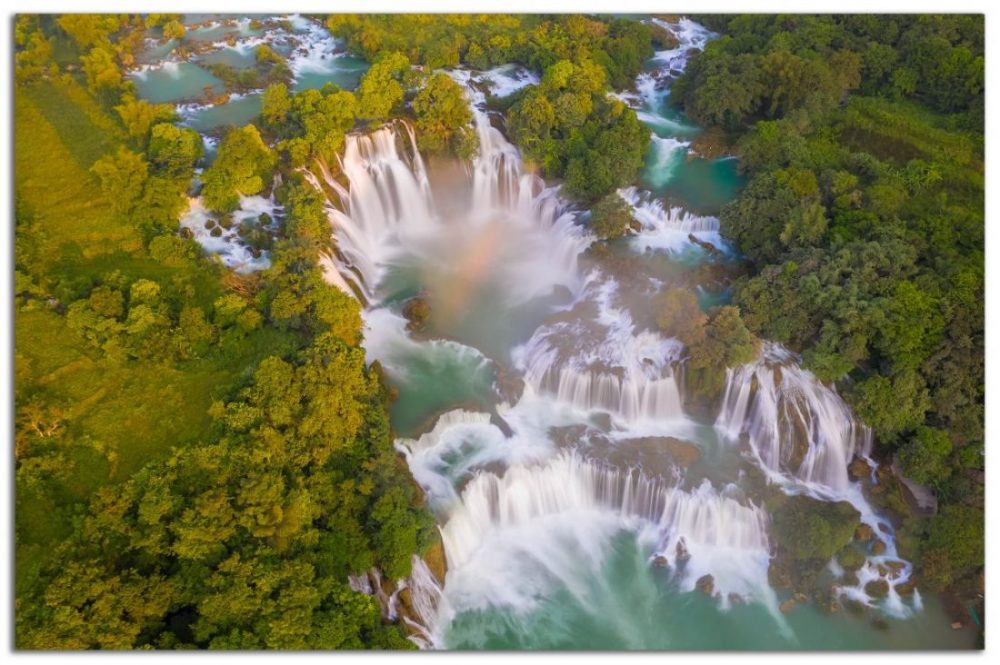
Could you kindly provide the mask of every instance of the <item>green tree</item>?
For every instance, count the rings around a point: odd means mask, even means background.
[[[188,128],[181,128],[171,123],[159,123],[152,127],[147,153],[151,164],[158,172],[171,177],[182,178],[189,177],[193,167],[203,154],[203,144],[200,136],[195,130]]]
[[[215,162],[203,175],[204,188],[202,194],[208,208],[222,212],[234,211],[239,205],[239,197],[254,195],[266,190],[269,186],[277,162],[275,154],[263,141],[255,126],[248,125],[230,131],[222,141]]]
[[[142,155],[131,151],[123,147],[119,147],[116,153],[107,155],[96,161],[91,170],[100,178],[102,191],[116,213],[124,217],[130,217],[139,207],[143,199],[148,178],[149,165]]]
[[[266,88],[262,97],[262,111],[261,115],[265,123],[269,126],[280,131],[286,122],[292,107],[291,99],[287,86],[283,83],[275,83]]]
[[[356,92],[358,103],[358,116],[365,119],[378,121],[388,119],[393,111],[404,99],[405,91],[401,83],[403,76],[410,70],[410,62],[404,54],[397,52],[391,52],[383,54],[376,60],[362,78]]]
[[[472,157],[478,149],[478,137],[471,125],[472,115],[462,88],[446,74],[438,73],[431,75],[411,104],[417,117],[416,123],[418,144],[421,148],[433,152],[451,152],[464,159]]]

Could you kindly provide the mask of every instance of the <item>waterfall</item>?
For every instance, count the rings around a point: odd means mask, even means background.
[[[408,638],[423,650],[440,646],[440,638],[435,632],[438,610],[443,593],[441,582],[435,576],[421,556],[412,555],[412,568],[410,577],[398,582],[399,590],[408,589],[413,617],[403,615],[403,622],[416,632]]]
[[[666,207],[662,200],[653,197],[649,192],[641,191],[634,187],[629,187],[618,191],[619,196],[629,205],[635,218],[641,224],[641,230],[630,238],[630,243],[634,250],[640,252],[650,251],[679,252],[691,246],[690,236],[694,236],[703,242],[711,244],[723,250],[726,246],[719,233],[719,220],[711,216],[702,216],[691,213],[679,207]]]
[[[790,493],[804,493],[821,500],[847,500],[861,513],[860,522],[869,526],[886,547],[884,553],[867,555],[865,564],[858,572],[858,584],[839,586],[838,594],[872,607],[879,606],[888,614],[904,618],[920,608],[919,596],[915,596],[911,608],[904,603],[896,588],[910,579],[913,564],[899,558],[891,523],[879,515],[863,494],[859,483],[849,481],[848,466],[855,456],[867,459],[871,453],[872,431],[858,421],[848,406],[838,394],[796,363],[796,357],[780,346],[772,343],[766,345],[755,362],[727,371],[726,389],[715,427],[726,438],[733,441],[745,434],[755,460],[771,480],[780,484]],[[888,596],[880,603],[870,597],[863,587],[872,580],[884,580],[888,585]],[[836,570],[839,566],[834,560],[831,567]]]
[[[576,213],[559,198],[557,188],[546,187],[539,177],[523,171],[519,151],[490,123],[486,113],[473,107],[481,149],[471,165],[468,199],[460,218],[449,218],[439,212],[425,165],[417,148],[412,126],[399,120],[368,134],[348,134],[340,167],[346,186],[320,166],[320,176],[307,172],[306,177],[319,191],[333,190],[336,200],[328,203],[327,208],[337,252],[329,261],[341,273],[340,281],[327,272],[330,283],[348,282],[369,302],[379,302],[377,290],[388,270],[419,258],[421,264],[439,273],[436,278],[468,290],[494,278],[502,284],[504,301],[514,306],[549,294],[560,285],[574,292],[580,288],[577,260],[593,239],[575,222]]]
[[[726,386],[721,409],[716,421],[716,428],[731,440],[746,434],[754,454],[764,469],[777,474],[787,473],[805,483],[821,486],[838,493],[845,492],[850,483],[846,469],[855,455],[868,456],[871,444],[871,430],[858,422],[848,406],[834,390],[824,385],[810,372],[798,366],[790,354],[779,346],[768,343],[757,361],[735,369],[728,369]]]
[[[707,480],[689,493],[636,470],[622,470],[564,452],[540,466],[513,466],[502,475],[481,472],[470,481],[441,531],[449,565],[448,580],[439,608],[438,625],[446,624],[455,613],[483,607],[507,607],[520,614],[532,610],[555,584],[570,590],[584,604],[592,602],[588,589],[590,578],[600,574],[610,540],[623,530],[637,535],[651,561],[667,568],[679,590],[692,591],[702,576],[713,575],[713,593],[725,607],[735,595],[764,604],[778,617],[776,598],[767,581],[769,554],[767,511],[739,500],[730,487],[718,492]]]
[[[586,413],[597,411],[607,413],[623,428],[668,426],[684,419],[677,379],[674,368],[681,355],[682,345],[674,338],[666,338],[651,330],[638,331],[629,312],[613,304],[619,284],[611,279],[590,288],[585,306],[596,310],[593,320],[560,321],[540,327],[529,341],[512,352],[515,365],[523,374],[526,384],[534,391]]]
[[[411,235],[421,232],[432,232],[436,223],[428,178],[411,127],[402,123],[392,123],[368,135],[352,134],[347,137],[344,155],[340,160],[340,168],[349,183],[349,188],[342,187],[324,171],[325,180],[340,196],[341,209],[331,204],[327,208],[338,250],[344,262],[340,273],[370,299],[374,298],[372,290],[379,283],[385,266],[399,250],[394,240],[402,233]],[[408,152],[399,151],[396,138],[403,138]],[[406,128],[403,137],[397,135],[397,126]],[[310,180],[318,186],[314,175]]]

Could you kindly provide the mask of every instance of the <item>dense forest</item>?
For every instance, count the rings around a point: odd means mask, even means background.
[[[560,183],[604,237],[625,234],[630,220],[614,191],[635,182],[651,138],[633,110],[609,92],[628,89],[653,51],[672,46],[672,36],[647,24],[607,16],[333,15],[325,24],[371,65],[353,92],[331,86],[294,92],[280,54],[259,50],[251,75],[215,67],[232,90],[264,87],[260,122],[228,130],[206,169],[199,134],[181,126],[172,106],[143,101],[126,75],[149,27],[184,35],[179,15],[19,16],[15,24],[16,626],[18,648],[412,648],[399,624],[385,621],[374,598],[349,590],[347,576],[376,567],[393,579],[409,574],[411,556],[435,546],[438,534],[418,488],[394,448],[387,410],[391,397],[377,365],[365,366],[359,303],[324,281],[319,256],[331,247],[323,196],[305,181],[300,169],[334,163],[348,132],[406,117],[423,151],[468,158],[479,148],[463,89],[438,68],[519,63],[539,73],[540,82],[490,104],[505,115],[507,133],[535,169]],[[654,304],[666,328],[686,327],[695,386],[718,388],[726,366],[751,360],[761,337],[786,344],[819,378],[836,384],[876,435],[876,455],[935,492],[942,506],[934,519],[909,518],[898,541],[928,584],[970,598],[981,590],[983,562],[984,218],[984,30],[982,16],[715,16],[698,19],[721,35],[694,57],[671,96],[690,118],[725,134],[749,182],[721,214],[723,234],[737,245],[749,268],[734,289],[733,304],[705,317],[689,294],[667,290]],[[206,207],[226,218],[245,196],[274,191],[285,211],[267,270],[241,276],[210,260],[177,226],[196,174]]]
[[[347,575],[376,566],[395,578],[409,573],[411,554],[424,551],[434,539],[433,524],[403,463],[392,448],[386,406],[389,396],[376,370],[365,367],[358,303],[323,281],[317,258],[330,239],[321,197],[298,176],[287,173],[277,194],[285,209],[283,238],[273,247],[271,269],[242,277],[207,259],[194,241],[177,234],[177,220],[203,146],[197,133],[178,127],[171,107],[139,101],[122,74],[138,35],[160,17],[76,16],[18,18],[16,121],[17,645],[21,648],[412,648],[397,624],[384,624],[376,600],[348,589]],[[253,125],[230,131],[202,181],[212,208],[231,210],[238,194],[259,193],[275,179],[278,158]],[[320,100],[304,95],[297,106],[309,152],[338,148]],[[325,125],[317,130],[309,109],[316,105]]]
[[[800,351],[807,367],[825,381],[836,381],[863,420],[875,430],[877,456],[897,459],[905,475],[934,489],[940,502],[940,515],[932,520],[910,520],[904,542],[931,586],[960,588],[970,596],[980,589],[983,558],[984,380],[984,24],[982,16],[702,16],[706,25],[722,34],[694,59],[672,92],[691,118],[726,130],[750,182],[721,215],[723,233],[736,242],[753,268],[736,286],[734,301],[752,332]]]

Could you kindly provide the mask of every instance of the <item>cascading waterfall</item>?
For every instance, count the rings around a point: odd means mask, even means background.
[[[327,207],[339,256],[331,260],[345,280],[355,286],[370,303],[378,300],[376,290],[388,270],[414,254],[440,269],[451,268],[452,278],[466,285],[481,283],[496,272],[506,299],[517,304],[548,293],[559,284],[575,292],[580,286],[576,259],[592,240],[574,221],[576,215],[535,175],[523,173],[518,152],[483,115],[476,117],[481,149],[473,163],[469,205],[463,219],[445,219],[438,213],[425,166],[416,147],[412,128],[404,122],[396,122],[367,135],[349,134],[340,167],[347,182],[346,187],[322,170],[323,183],[337,194],[340,204]],[[306,175],[315,187],[323,188],[314,173]]]
[[[771,480],[780,484],[792,493],[804,493],[822,500],[847,500],[861,513],[861,522],[871,527],[886,546],[884,553],[868,555],[864,566],[858,572],[858,584],[840,586],[840,594],[872,607],[880,606],[864,589],[871,580],[884,580],[890,589],[881,606],[889,615],[904,617],[922,606],[918,593],[907,607],[895,588],[908,581],[912,572],[912,565],[898,556],[891,524],[879,515],[864,496],[859,483],[850,481],[847,467],[856,456],[868,460],[872,445],[871,430],[859,422],[836,391],[820,382],[812,373],[800,367],[791,353],[776,344],[766,344],[756,361],[735,369],[728,369],[725,393],[715,427],[726,438],[734,441],[745,435],[755,461]],[[832,569],[839,569],[834,560]]]
[[[433,233],[437,222],[433,210],[433,199],[424,165],[417,148],[412,128],[402,123],[394,123],[367,135],[353,134],[347,137],[344,156],[340,160],[340,168],[350,184],[345,189],[324,171],[325,180],[340,195],[342,209],[328,204],[327,212],[334,230],[337,248],[344,261],[340,274],[370,299],[374,298],[371,290],[379,283],[385,267],[399,251],[398,234]],[[408,141],[409,154],[402,154],[397,148],[397,125],[405,127],[405,137]]]
[[[561,321],[540,327],[528,342],[512,352],[515,366],[521,371],[528,386],[535,392],[572,406],[582,412],[606,412],[625,430],[645,426],[668,426],[684,419],[674,367],[681,355],[682,345],[676,340],[649,330],[637,331],[627,310],[615,307],[613,303],[618,286],[614,280],[607,280],[594,287],[588,303],[597,309],[594,320]]]
[[[713,592],[724,606],[737,596],[763,603],[779,618],[776,597],[767,582],[769,553],[767,512],[737,498],[737,490],[717,491],[707,480],[689,493],[636,470],[621,470],[566,452],[541,465],[509,467],[502,476],[481,472],[467,485],[441,531],[449,566],[448,580],[430,631],[442,639],[442,629],[456,613],[484,606],[507,607],[520,614],[532,611],[555,584],[570,590],[584,606],[595,602],[587,585],[589,576],[600,574],[610,536],[623,531],[636,534],[651,560],[668,567],[679,589],[690,592],[704,575],[713,575]]]
[[[727,371],[727,382],[721,409],[715,427],[733,440],[746,433],[754,454],[764,468],[776,474],[789,474],[801,482],[841,493],[849,489],[848,466],[855,456],[867,457],[870,453],[871,431],[857,421],[850,409],[837,393],[823,384],[811,373],[795,364],[792,355],[779,346],[767,343],[758,361]]]
[[[629,241],[636,252],[661,251],[672,253],[679,252],[691,246],[690,236],[693,236],[702,242],[707,243],[724,250],[726,246],[719,233],[719,220],[711,216],[702,216],[691,213],[679,207],[666,207],[661,200],[634,187],[629,187],[618,191],[619,196],[629,205],[635,218],[641,225],[640,231],[632,236]]]

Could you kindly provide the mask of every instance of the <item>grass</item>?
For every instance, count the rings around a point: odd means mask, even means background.
[[[62,409],[66,428],[57,452],[60,468],[18,474],[16,528],[16,582],[19,595],[24,592],[55,547],[72,533],[72,526],[96,490],[103,486],[124,481],[144,465],[169,455],[172,450],[210,437],[211,421],[208,411],[213,400],[227,398],[242,384],[264,356],[289,354],[298,344],[296,336],[269,328],[259,329],[238,343],[205,358],[176,363],[159,360],[124,361],[107,358],[67,325],[65,317],[39,300],[15,313],[15,349],[19,367],[16,401],[30,393]],[[203,258],[168,266],[149,257],[137,229],[113,215],[89,166],[125,140],[115,117],[106,111],[72,78],[63,77],[15,89],[15,183],[19,217],[31,221],[17,226],[18,244],[29,248],[23,267],[41,284],[67,279],[90,282],[116,270],[129,281],[145,277],[164,284],[181,278],[193,286],[192,302],[207,310],[222,292],[221,269]]]
[[[75,248],[84,258],[120,251],[135,253],[142,249],[141,237],[136,229],[115,219],[100,191],[97,179],[89,170],[94,161],[111,150],[116,137],[88,120],[88,113],[64,90],[79,86],[72,81],[60,80],[17,89],[15,96],[15,184],[18,201],[34,220],[39,232],[32,234],[36,245],[35,258],[40,264],[36,273],[46,273],[53,263]]]

